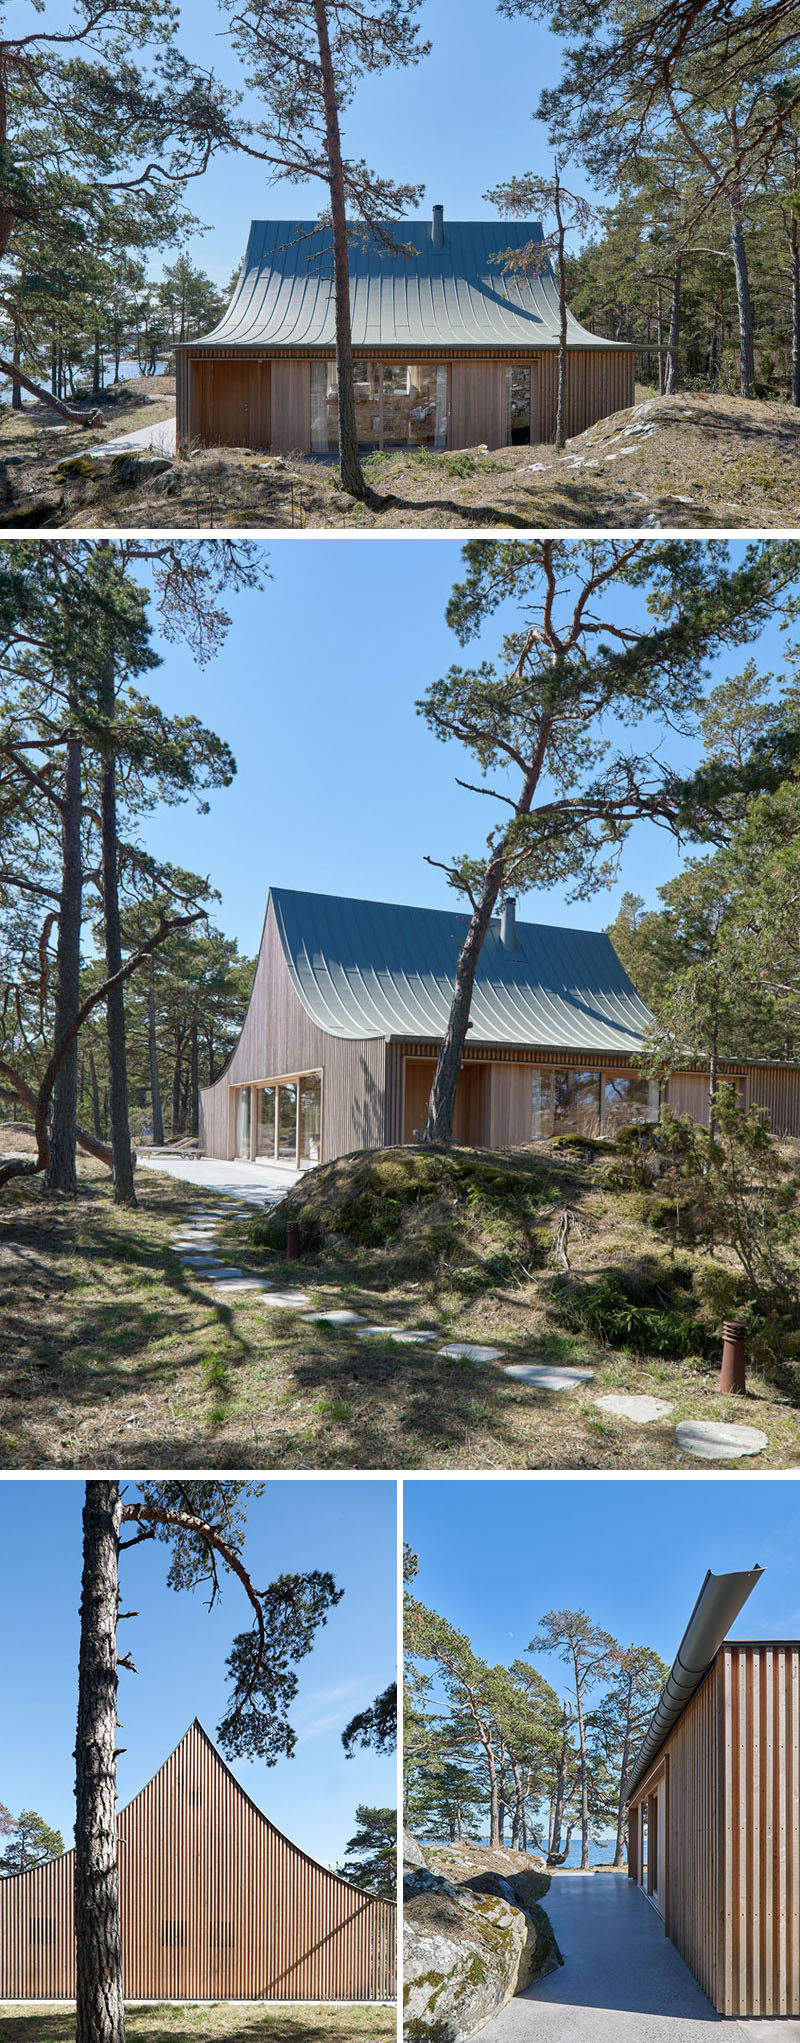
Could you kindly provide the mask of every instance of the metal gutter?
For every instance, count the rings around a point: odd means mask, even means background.
[[[729,1630],[762,1574],[764,1569],[757,1565],[751,1570],[715,1575],[708,1570],[669,1675],[663,1687],[626,1785],[626,1799],[630,1800],[681,1715],[699,1688]]]

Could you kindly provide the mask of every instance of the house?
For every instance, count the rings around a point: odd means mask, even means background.
[[[629,1877],[639,1884],[663,1920],[664,1929],[720,2015],[731,2017],[800,2016],[800,1641],[731,1641],[725,1636],[763,1571],[756,1567],[747,1573],[707,1575],[629,1780]]]
[[[234,1778],[196,1719],[164,1765],[117,1818],[124,1993],[127,2000],[391,2000],[395,1994],[395,1906],[347,1883],[295,1847],[268,1820]],[[61,2000],[75,1997],[74,1851],[0,1882],[0,2000]]]
[[[415,220],[392,224],[395,254],[362,228],[351,229],[349,265],[357,430],[361,449],[439,449],[549,441],[554,439],[559,319],[556,284],[548,261],[529,276],[503,267],[504,251],[543,241],[538,222],[445,222],[442,206],[435,206],[431,223]],[[209,336],[176,346],[177,442],[240,446],[297,454],[339,455],[332,232],[318,221],[253,221],[244,261],[229,308]],[[632,347],[596,337],[568,315],[567,431],[571,435],[634,401],[634,355]]]
[[[252,1159],[296,1169],[360,1149],[412,1141],[422,1128],[436,1061],[449,1014],[455,969],[469,918],[463,911],[425,909],[284,889],[271,889],[251,996],[238,1043],[218,1080],[200,1092],[200,1147],[212,1157]],[[659,1086],[639,1071],[642,1038],[650,1017],[604,933],[518,921],[512,900],[491,923],[478,962],[466,1048],[456,1098],[454,1136],[464,1144],[500,1148],[562,1133],[611,1134],[621,1123],[659,1115]],[[800,1067],[729,1064],[720,1071],[739,1085],[744,1101],[766,1107],[777,1132],[800,1133]],[[708,1076],[699,1069],[678,1073],[662,1091],[678,1111],[708,1118]]]

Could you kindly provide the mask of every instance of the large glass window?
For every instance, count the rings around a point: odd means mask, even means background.
[[[554,1072],[554,1113],[555,1133],[573,1133],[583,1136],[598,1136],[600,1128],[600,1071],[568,1071]]]
[[[449,381],[448,364],[413,364],[354,361],[354,392],[358,440],[361,451],[385,448],[424,446],[443,449],[447,444]],[[338,454],[338,388],[336,362],[312,362],[311,393],[312,451],[334,455]]]
[[[276,1086],[270,1085],[259,1089],[259,1107],[256,1138],[256,1156],[271,1159],[275,1157],[276,1129]]]
[[[300,1079],[299,1138],[299,1162],[315,1165],[321,1158],[321,1078],[319,1074],[311,1074]]]
[[[297,1120],[298,1088],[295,1082],[280,1083],[278,1090],[278,1143],[277,1150],[278,1160],[296,1162],[297,1152]]]
[[[531,1081],[532,1109],[532,1139],[537,1140],[549,1139],[554,1133],[553,1118],[553,1073],[548,1070],[532,1072]]]
[[[529,444],[531,436],[531,370],[529,365],[519,364],[507,368],[507,444]]]
[[[248,1086],[238,1088],[236,1107],[236,1154],[238,1158],[250,1159],[251,1109],[251,1090]]]
[[[611,1136],[621,1126],[641,1120],[657,1121],[659,1116],[659,1083],[633,1073],[606,1073],[604,1083],[603,1114],[603,1132]]]

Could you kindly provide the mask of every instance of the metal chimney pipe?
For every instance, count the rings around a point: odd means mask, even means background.
[[[516,948],[516,897],[506,896],[502,904],[501,913],[500,936],[501,943],[504,949],[510,952],[514,952]]]
[[[442,248],[444,243],[444,219],[443,206],[437,204],[432,207],[432,245],[436,248]]]

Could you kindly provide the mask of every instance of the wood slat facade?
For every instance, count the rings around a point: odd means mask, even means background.
[[[391,1901],[375,1899],[317,1864],[275,1829],[233,1777],[196,1721],[154,1778],[118,1817],[120,1892],[124,1988],[128,2000],[259,2000],[390,2001],[396,1996],[396,1909]],[[74,1852],[0,1883],[0,2000],[73,1999],[75,1993]]]
[[[636,1792],[630,1806],[629,1875],[645,1888],[663,1918],[665,1930],[719,2013],[727,2017],[776,2018],[800,2016],[800,1642],[739,1643],[726,1641]]]
[[[178,445],[228,445],[289,454],[308,454],[311,449],[311,363],[329,360],[330,351],[285,349],[280,355],[261,350],[191,343],[176,350],[176,408]],[[554,440],[558,365],[555,349],[487,351],[486,356],[413,346],[414,362],[446,364],[450,387],[446,445],[451,451],[481,444],[495,450],[507,444],[506,369],[513,364],[528,367],[531,378],[531,444],[547,444]],[[566,413],[568,436],[578,434],[600,419],[634,404],[635,367],[632,348],[569,348]],[[407,361],[410,352],[377,345],[368,350],[354,350],[354,360],[388,364]]]
[[[437,1041],[341,1037],[320,1027],[306,1011],[290,972],[270,899],[250,999],[240,1038],[224,1071],[212,1085],[201,1089],[199,1129],[201,1151],[226,1160],[242,1154],[237,1137],[237,1099],[241,1088],[250,1088],[256,1100],[259,1088],[319,1073],[321,1092],[321,1132],[313,1162],[326,1162],[355,1150],[412,1141],[423,1124],[439,1046]],[[488,1044],[466,1049],[458,1086],[454,1127],[455,1140],[477,1146],[505,1149],[536,1138],[532,1102],[534,1073],[595,1073],[599,1081],[599,1110],[580,1130],[587,1135],[609,1133],[613,1125],[605,1106],[607,1086],[621,1074],[640,1077],[635,1056],[591,1049]],[[800,1135],[800,1066],[728,1064],[720,1066],[720,1076],[738,1083],[745,1104],[763,1107],[776,1136]],[[660,1090],[662,1101],[708,1125],[708,1073],[690,1070],[672,1075]],[[251,1111],[249,1156],[258,1159],[256,1115]]]

